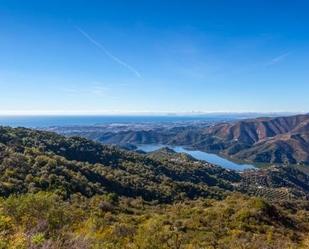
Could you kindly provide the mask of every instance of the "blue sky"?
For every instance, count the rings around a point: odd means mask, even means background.
[[[7,0],[0,0],[0,113],[77,114],[156,112],[266,112],[286,111],[290,112],[309,111],[309,17],[308,13],[309,5],[307,0],[280,1],[253,0],[155,1],[130,1],[30,0],[25,1]]]

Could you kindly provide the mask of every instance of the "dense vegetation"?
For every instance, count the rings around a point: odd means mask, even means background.
[[[145,155],[123,150],[113,146],[107,146],[77,137],[68,138],[51,133],[19,128],[0,127],[0,249],[20,248],[47,249],[65,248],[88,249],[97,248],[168,249],[194,249],[207,248],[211,249],[304,248],[309,248],[309,205],[306,199],[309,188],[309,178],[305,172],[291,167],[276,168],[238,173],[196,160],[185,154],[178,154],[166,148]]]
[[[115,147],[105,146],[80,137],[67,138],[51,133],[42,132],[26,129],[0,128],[0,192],[4,197],[14,193],[36,192],[40,190],[47,191],[57,190],[67,197],[74,193],[80,193],[85,196],[90,197],[94,195],[113,192],[117,194],[132,197],[140,196],[147,200],[157,200],[163,202],[170,202],[177,199],[201,197],[207,197],[220,198],[225,195],[226,191],[233,190],[232,181],[239,181],[239,175],[209,164],[182,163],[182,161],[165,160],[161,161],[147,156],[122,150]]]
[[[287,207],[283,205],[274,205],[257,198],[250,198],[239,195],[233,195],[222,201],[205,200],[201,199],[195,201],[176,203],[172,205],[156,205],[145,202],[141,199],[125,198],[117,198],[111,195],[95,196],[87,199],[79,195],[73,195],[69,201],[65,201],[55,194],[41,192],[34,194],[28,194],[10,197],[0,201],[1,214],[0,219],[0,248],[134,248],[139,249],[192,248],[249,248],[253,249],[268,248],[308,248],[308,204],[291,204]]]

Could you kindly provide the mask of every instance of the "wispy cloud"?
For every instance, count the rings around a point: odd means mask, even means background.
[[[273,65],[278,63],[282,61],[291,54],[289,53],[291,52],[288,52],[284,53],[280,55],[275,57],[268,62],[267,65]]]
[[[135,75],[140,78],[142,78],[141,74],[133,67],[125,62],[119,58],[115,56],[110,52],[100,43],[93,38],[86,32],[77,26],[75,26],[75,29],[81,33],[84,37],[98,48],[111,59],[120,65],[124,67],[130,71]]]

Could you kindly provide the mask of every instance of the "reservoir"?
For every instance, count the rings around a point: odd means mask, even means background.
[[[194,158],[199,160],[203,160],[209,162],[209,163],[217,165],[227,169],[230,169],[238,171],[242,171],[246,169],[251,169],[256,168],[252,165],[248,164],[243,164],[234,162],[215,154],[205,152],[197,150],[188,150],[181,146],[160,145],[154,144],[146,144],[142,145],[137,145],[137,150],[141,150],[145,152],[151,152],[159,149],[165,147],[171,148],[172,149],[176,152],[181,153],[185,153],[190,155]]]

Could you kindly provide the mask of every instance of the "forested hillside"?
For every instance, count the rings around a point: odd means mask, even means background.
[[[79,137],[68,138],[53,133],[21,128],[0,127],[0,248],[81,248],[115,248],[158,249],[173,248],[182,249],[217,248],[221,249],[230,248],[308,248],[309,244],[308,225],[309,209],[308,202],[309,178],[304,171],[290,167],[273,167],[269,169],[239,173],[197,160],[185,154],[179,154],[167,148],[148,154],[140,154],[101,144]]]
[[[102,145],[80,137],[67,138],[55,134],[26,129],[1,128],[0,132],[1,152],[0,156],[1,170],[1,194],[7,196],[13,193],[23,193],[41,190],[54,190],[62,192],[66,197],[74,193],[80,193],[85,196],[90,197],[96,194],[111,192],[121,195],[133,197],[141,196],[146,200],[158,200],[164,202],[170,202],[179,198],[211,197],[220,198],[225,195],[225,191],[233,190],[232,182],[241,180],[239,175],[210,164],[198,164],[190,163],[184,164],[170,160],[163,162],[144,155],[123,150],[116,147]]]

